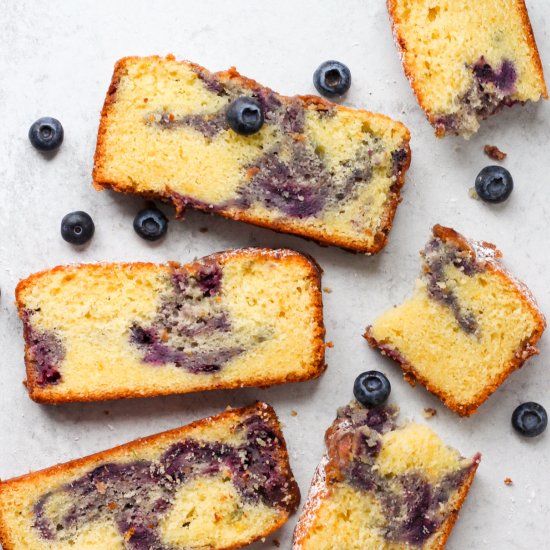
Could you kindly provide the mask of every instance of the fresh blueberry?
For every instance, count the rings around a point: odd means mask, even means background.
[[[356,379],[354,383],[353,392],[356,399],[364,406],[377,406],[383,404],[389,397],[391,390],[391,386],[389,381],[383,373],[374,370],[361,373]]]
[[[30,128],[28,136],[32,145],[37,149],[41,151],[53,151],[60,147],[63,141],[64,135],[64,131],[62,125],[57,119],[49,117],[42,117],[33,123]]]
[[[228,108],[226,114],[227,122],[232,129],[237,133],[243,135],[251,135],[258,132],[261,128],[264,122],[264,116],[259,102],[255,98],[245,96],[238,98],[231,103]]]
[[[533,402],[527,402],[518,406],[513,412],[511,421],[514,429],[521,434],[528,437],[532,437],[540,435],[546,429],[548,421],[547,413],[544,407],[537,403]]]
[[[323,96],[331,98],[339,97],[345,94],[349,89],[351,85],[351,73],[348,67],[340,62],[332,60],[322,63],[315,72],[313,79],[314,85],[318,92]]]
[[[90,215],[82,211],[76,211],[68,214],[62,219],[61,226],[61,234],[64,240],[72,244],[81,245],[89,241],[93,236],[95,228],[94,223]]]
[[[155,241],[161,238],[167,232],[168,220],[164,214],[156,208],[146,208],[142,210],[135,216],[133,224],[134,229],[139,236],[146,240]]]
[[[475,188],[478,195],[483,201],[494,203],[499,203],[505,201],[510,195],[513,189],[513,179],[509,171],[500,166],[487,166],[480,171],[475,181]]]

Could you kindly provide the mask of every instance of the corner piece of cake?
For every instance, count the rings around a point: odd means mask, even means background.
[[[433,236],[422,253],[422,273],[411,298],[383,314],[368,327],[365,336],[372,347],[379,347],[382,353],[400,363],[407,379],[413,384],[418,381],[441,399],[450,408],[462,416],[472,415],[512,372],[522,366],[529,357],[538,353],[536,345],[546,326],[545,319],[528,289],[505,270],[500,261],[501,253],[490,243],[470,241],[452,229],[436,225],[433,229]]]
[[[478,130],[481,121],[504,107],[548,97],[542,66],[524,0],[431,0],[427,1],[409,0],[388,0],[388,7],[397,44],[400,50],[404,69],[419,102],[439,137],[449,134],[461,135],[467,138]]]
[[[117,62],[101,116],[93,175],[94,187],[157,198],[174,204],[179,214],[189,207],[363,253],[376,253],[385,246],[410,161],[409,132],[404,125],[385,116],[343,107],[314,96],[285,97],[241,75],[233,68],[224,72],[212,73],[193,63],[169,57],[127,57]],[[242,96],[254,100],[263,113],[264,125],[254,135],[240,135],[230,128],[226,116],[229,105]]]
[[[227,550],[239,548],[268,535],[283,525],[299,504],[300,494],[289,465],[287,450],[276,414],[268,404],[258,403],[242,409],[230,409],[218,415],[200,420],[184,427],[131,442],[109,450],[0,483],[0,541],[4,550],[57,550],[95,548],[137,550]]]
[[[458,451],[446,446],[434,432],[424,425],[411,422],[399,427],[396,422],[398,408],[394,406],[364,408],[356,400],[349,405],[340,409],[336,419],[325,435],[326,452],[315,473],[308,498],[294,533],[293,550],[394,550],[413,549],[438,550],[443,549],[472,483],[480,460],[479,453],[472,458],[463,458]]]
[[[248,386],[264,386],[313,379],[324,371],[324,331],[320,283],[321,269],[312,259],[294,251],[250,248],[218,253],[188,264],[113,263],[62,266],[33,275],[19,283],[16,292],[18,310],[24,324],[27,386],[31,399],[44,403],[53,403],[150,396]]]

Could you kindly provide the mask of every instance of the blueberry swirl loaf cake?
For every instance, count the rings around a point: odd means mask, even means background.
[[[324,334],[320,285],[320,268],[308,257],[290,250],[242,249],[212,255],[184,266],[177,264],[94,264],[58,267],[32,276],[18,284],[16,293],[19,312],[24,324],[26,348],[27,386],[32,400],[48,403],[149,396],[211,389],[269,385],[310,379],[319,376],[324,370]]]
[[[294,534],[293,550],[364,550],[443,549],[471,485],[480,460],[479,453],[472,458],[464,458],[455,450],[446,446],[434,432],[424,425],[410,422],[400,427],[396,424],[398,409],[393,406],[364,408],[356,400],[349,405],[340,409],[336,419],[325,435],[327,451],[316,471],[307,501]]]
[[[300,495],[289,465],[286,447],[275,412],[264,402],[246,408],[229,410],[219,415],[197,421],[184,427],[139,440],[71,462],[0,483],[0,540],[5,550],[125,549],[130,550],[226,550],[239,548],[269,534],[284,524],[297,507]]]
[[[469,241],[453,230],[436,225],[433,229],[433,236],[422,253],[422,273],[412,297],[400,305],[382,314],[367,330],[365,336],[369,343],[400,364],[408,380],[413,384],[418,380],[459,415],[471,415],[498,387],[514,370],[522,366],[527,359],[538,352],[536,345],[546,326],[545,320],[528,289],[506,271],[499,260],[501,253],[490,243]]]
[[[95,186],[162,199],[173,203],[181,215],[186,206],[365,253],[375,253],[385,245],[410,160],[409,132],[403,125],[384,116],[342,107],[313,96],[285,97],[231,70],[213,74],[193,63],[156,57],[127,57],[117,63],[101,116],[93,176]],[[264,124],[255,135],[240,135],[231,129],[226,119],[229,104],[242,96],[255,99],[263,114]]]
[[[388,0],[388,8],[392,20],[396,41],[400,49],[404,68],[419,102],[439,137],[449,134],[469,136],[478,130],[479,122],[506,106],[538,100],[548,96],[541,63],[524,0]]]

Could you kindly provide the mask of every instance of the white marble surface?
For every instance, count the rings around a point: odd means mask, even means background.
[[[541,354],[515,373],[472,419],[460,419],[421,387],[414,389],[403,382],[398,367],[368,348],[360,334],[374,317],[409,294],[419,268],[418,254],[434,222],[450,225],[472,237],[493,241],[504,251],[506,264],[531,287],[543,311],[550,312],[548,234],[549,205],[548,146],[550,113],[548,104],[515,107],[490,120],[469,143],[459,139],[436,140],[404,77],[392,39],[383,0],[176,1],[172,0],[49,0],[0,1],[1,44],[0,219],[0,375],[0,477],[5,478],[98,451],[129,440],[176,426],[233,405],[243,405],[260,398],[273,404],[284,423],[292,464],[304,496],[323,447],[323,434],[338,406],[349,401],[354,377],[367,367],[386,371],[393,385],[392,401],[400,404],[403,418],[422,419],[423,407],[436,407],[438,416],[426,422],[465,454],[484,453],[477,478],[448,545],[448,549],[539,549],[548,547],[547,523],[550,512],[550,433],[533,440],[520,439],[510,427],[510,416],[517,403],[535,399],[550,408],[550,352],[547,335],[540,342]],[[286,94],[314,92],[311,75],[321,61],[334,57],[350,66],[354,83],[345,104],[388,114],[405,122],[412,131],[413,161],[388,247],[376,257],[355,255],[235,222],[190,212],[184,222],[171,221],[167,238],[159,244],[148,244],[134,234],[131,220],[143,201],[108,192],[98,193],[91,186],[91,171],[99,114],[115,60],[127,54],[171,53],[219,70],[235,64],[241,72]],[[224,248],[252,245],[287,246],[313,254],[325,270],[324,284],[334,291],[324,295],[327,337],[335,345],[327,353],[328,372],[318,381],[259,390],[226,391],[153,399],[51,407],[31,403],[21,382],[24,376],[22,330],[14,305],[14,289],[19,279],[35,271],[63,263],[108,260],[184,261]],[[481,153],[484,143],[496,144],[510,155],[504,164],[515,177],[516,188],[508,203],[496,207],[472,200],[467,193],[478,171],[491,162]],[[65,128],[65,143],[55,158],[46,159],[32,149],[26,135],[31,122],[43,115],[59,117]],[[96,237],[81,251],[62,241],[58,230],[63,214],[80,208],[89,212],[96,222]],[[545,69],[550,61],[550,39],[546,31],[550,5],[543,0],[527,0]],[[273,547],[273,537],[288,549],[296,517],[285,528],[255,549]],[[504,486],[504,477],[512,477],[514,486]]]

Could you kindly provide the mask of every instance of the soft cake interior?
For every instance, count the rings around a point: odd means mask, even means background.
[[[478,130],[480,118],[484,118],[502,106],[517,102],[536,101],[547,95],[540,62],[522,0],[390,0],[389,4],[399,43],[403,46],[405,68],[410,74],[416,92],[422,105],[428,113],[432,123],[443,132],[470,134]]]
[[[34,390],[48,399],[98,399],[110,396],[133,396],[191,391],[208,387],[279,383],[314,376],[322,371],[323,339],[321,302],[317,269],[306,257],[290,252],[281,256],[257,252],[213,257],[188,268],[154,264],[104,264],[72,267],[46,272],[23,283],[18,296],[28,331],[28,353]],[[51,362],[58,373],[50,377],[42,373]]]
[[[368,331],[366,336],[390,356],[405,364],[405,368],[444,400],[448,405],[462,413],[470,414],[487,398],[517,364],[524,352],[528,358],[535,350],[525,344],[539,338],[545,320],[519,286],[492,263],[476,257],[472,249],[460,247],[455,241],[435,235],[423,251],[423,274],[417,282],[412,297],[378,317]],[[495,253],[490,249],[486,249],[486,253]]]
[[[295,534],[294,550],[330,550],[334,549],[357,550],[372,549],[387,550],[439,548],[471,482],[480,457],[464,458],[456,450],[446,446],[434,432],[424,425],[411,423],[398,427],[395,423],[396,410],[391,408],[366,410],[354,403],[339,411],[337,419],[327,433],[327,456],[320,466]]]
[[[59,467],[44,474],[39,473],[0,485],[0,524],[12,548],[32,548],[38,550],[98,549],[145,550],[152,548],[215,549],[241,546],[273,530],[282,524],[296,505],[296,487],[290,474],[273,412],[267,414],[261,403],[242,414],[238,411],[226,413],[205,424],[169,432],[110,451],[102,458],[89,457],[77,464]]]
[[[308,230],[335,239],[346,239],[349,246],[374,246],[376,233],[383,231],[392,217],[402,172],[408,163],[408,132],[404,126],[383,116],[339,107],[313,99],[285,98],[251,81],[244,80],[233,71],[213,74],[190,63],[151,57],[123,59],[117,67],[116,87],[100,130],[94,179],[98,185],[136,193],[154,193],[171,199],[181,208],[187,204],[233,217],[264,223],[284,223],[286,230],[301,232]],[[241,95],[252,95],[261,102],[266,121],[259,133],[243,137],[228,128],[224,113],[230,102]]]

